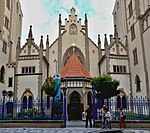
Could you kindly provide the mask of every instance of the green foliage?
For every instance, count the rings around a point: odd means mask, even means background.
[[[50,78],[47,78],[42,87],[43,91],[44,90],[46,94],[50,96],[55,97],[57,93],[57,90],[55,88],[55,82],[53,78],[52,77],[48,77]]]
[[[103,99],[111,98],[112,97],[118,94],[119,92],[117,89],[117,88],[119,85],[119,81],[112,79],[112,77],[108,75],[102,75],[104,76],[94,77],[91,82],[93,86],[94,85],[95,86],[97,93],[97,95],[103,97]]]

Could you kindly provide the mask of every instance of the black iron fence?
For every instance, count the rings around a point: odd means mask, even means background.
[[[39,100],[33,101],[31,106],[24,106],[20,101],[14,102],[9,101],[5,101],[5,102],[1,100],[0,103],[0,119],[3,120],[53,120],[62,120],[63,118],[63,103],[61,102],[56,101],[53,103],[51,102],[47,103],[47,100],[43,100],[43,109],[41,109],[41,101]],[[126,120],[150,120],[150,99],[149,99],[145,97],[138,97],[131,99],[131,98],[126,100],[126,107],[122,109],[125,112],[126,116]],[[108,100],[104,100],[104,104],[108,107],[110,111],[113,115],[112,119],[114,120],[118,120],[119,118],[120,112],[120,108],[118,108],[117,104],[117,100],[116,98],[112,98]],[[95,117],[97,120],[100,119],[100,106],[98,100],[95,104]]]
[[[126,99],[126,107],[123,108],[123,111],[126,115],[126,120],[150,120],[150,99],[146,97],[136,97],[132,99],[130,98],[131,99]],[[117,98],[112,98],[108,100],[104,100],[104,104],[109,108],[109,110],[111,113],[113,117],[111,118],[114,120],[118,120],[120,115],[120,109],[117,104],[118,104],[117,102]],[[99,112],[100,110],[98,102],[96,105],[97,112],[96,119],[100,119],[100,114]]]
[[[61,120],[63,119],[62,114],[63,116],[63,103],[58,101],[52,102],[47,103],[47,100],[43,101],[43,109],[41,109],[41,101],[36,100],[38,101],[32,101],[32,105],[28,106],[24,106],[24,104],[19,101],[15,102],[7,101],[6,100],[4,105],[3,101],[0,101],[0,119],[5,120]]]

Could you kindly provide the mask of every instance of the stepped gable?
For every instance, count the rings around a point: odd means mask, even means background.
[[[77,56],[76,55],[72,55],[69,59],[66,65],[62,70],[61,74],[61,78],[69,78],[67,77],[76,78],[81,78],[83,77],[88,78],[92,78],[91,76],[79,60]]]

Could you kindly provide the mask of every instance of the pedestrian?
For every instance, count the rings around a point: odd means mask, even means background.
[[[125,120],[125,116],[126,116],[124,112],[123,113],[123,109],[124,108],[120,107],[120,116],[119,125],[121,129],[123,124],[124,129],[125,127],[126,129]]]
[[[106,129],[109,129],[107,128],[111,129],[111,114],[108,107],[107,109],[106,107],[106,116],[105,114],[106,120]]]
[[[85,110],[86,120],[86,129],[88,126],[88,121],[90,125],[90,128],[92,128],[92,120],[91,122],[92,116],[92,111],[90,107],[88,106],[90,105],[87,105],[87,109]]]
[[[100,110],[100,114],[102,121],[102,129],[106,128],[106,116],[105,118],[106,112],[106,106],[104,104],[103,106]]]

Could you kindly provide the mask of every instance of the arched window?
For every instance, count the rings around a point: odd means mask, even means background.
[[[140,76],[136,75],[135,80],[136,88],[136,92],[140,92],[141,91],[141,87],[140,82],[141,82],[139,77]]]
[[[33,106],[33,97],[30,91],[28,89],[23,95],[23,102],[22,100],[23,104],[23,109],[31,109]]]
[[[3,82],[4,84],[4,78],[5,70],[4,66],[2,66],[0,72],[0,82]]]
[[[85,60],[84,56],[82,52],[79,48],[75,46],[74,49],[74,53],[73,51],[73,47],[68,48],[65,53],[63,57],[63,66],[65,66],[68,60],[73,54],[73,53],[77,56],[81,63],[85,66]]]
[[[77,26],[75,24],[71,24],[69,28],[69,34],[72,35],[76,35],[77,33]]]

